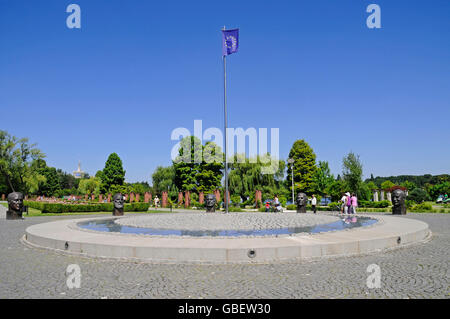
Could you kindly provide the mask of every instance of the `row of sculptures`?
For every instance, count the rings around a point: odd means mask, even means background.
[[[22,193],[18,192],[13,192],[8,195],[8,210],[6,215],[6,219],[22,219],[23,209],[23,203],[24,197]],[[405,202],[406,196],[405,192],[399,189],[397,189],[392,192],[393,215],[406,215],[406,206]],[[113,202],[114,206],[113,211],[113,216],[120,216],[124,215],[124,196],[120,193],[116,193],[113,198]],[[305,193],[299,192],[296,199],[297,209],[297,213],[306,213],[306,209],[308,198]],[[205,197],[205,202],[206,212],[215,212],[216,202],[216,197],[212,194],[207,194]]]

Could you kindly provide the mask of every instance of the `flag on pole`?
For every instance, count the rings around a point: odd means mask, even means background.
[[[239,41],[239,29],[232,29],[228,30],[222,30],[223,50],[223,56],[229,55],[238,51]]]

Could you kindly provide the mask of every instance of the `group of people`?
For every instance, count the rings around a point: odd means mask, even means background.
[[[279,211],[282,212],[281,205],[277,195],[275,195],[273,202],[273,208],[275,212]],[[270,212],[271,210],[271,205],[269,201],[267,201],[265,205],[265,210],[266,212]]]
[[[356,214],[356,208],[358,207],[357,198],[356,194],[354,193],[350,194],[349,192],[346,192],[341,199],[342,204],[341,207],[341,213],[344,214]]]

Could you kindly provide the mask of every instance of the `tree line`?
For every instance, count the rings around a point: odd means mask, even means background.
[[[179,153],[169,166],[158,166],[152,174],[152,187],[146,182],[126,183],[122,160],[115,152],[109,155],[102,170],[97,171],[95,176],[78,179],[60,169],[47,166],[44,153],[26,138],[17,138],[4,131],[0,131],[0,194],[19,190],[23,193],[59,197],[67,195],[102,194],[121,192],[126,193],[133,192],[142,194],[148,191],[157,194],[167,191],[171,200],[176,201],[179,192],[190,191],[195,202],[197,192],[212,193],[216,188],[223,191],[224,155],[221,149],[214,142],[208,142],[203,145],[195,136],[185,137],[180,143]],[[263,199],[269,199],[277,195],[283,204],[292,199],[292,180],[295,194],[302,192],[320,197],[326,196],[335,201],[339,200],[344,192],[353,192],[362,200],[371,200],[373,191],[379,189],[388,190],[395,186],[401,186],[414,194],[418,194],[425,200],[435,199],[438,195],[448,193],[450,189],[450,175],[433,175],[413,176],[405,175],[386,177],[371,177],[363,181],[363,166],[359,156],[351,151],[342,160],[342,172],[336,176],[331,173],[328,161],[318,160],[311,146],[303,138],[294,142],[286,160],[278,160],[278,170],[273,174],[263,174],[263,168],[270,160],[270,155],[249,158],[244,154],[233,154],[233,161],[229,165],[229,187],[231,200],[236,203],[255,203],[255,190],[261,190]],[[205,158],[204,153],[217,160],[212,161]]]

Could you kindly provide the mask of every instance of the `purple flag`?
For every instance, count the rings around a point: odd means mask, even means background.
[[[222,30],[223,50],[223,56],[229,55],[238,51],[239,41],[239,29],[233,29],[229,30]]]

